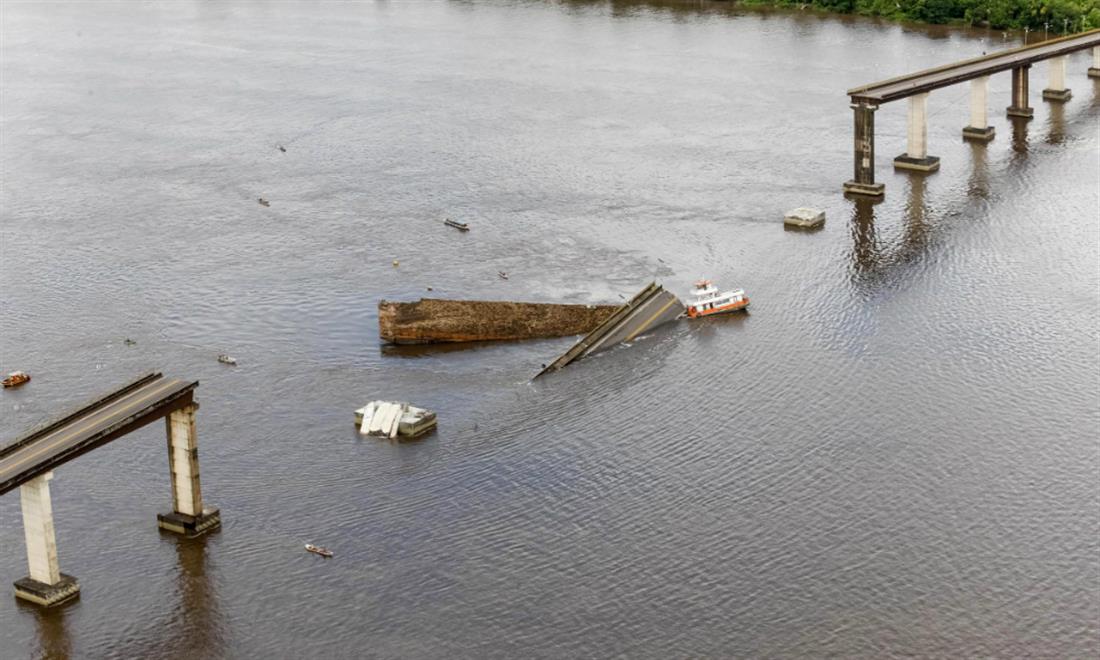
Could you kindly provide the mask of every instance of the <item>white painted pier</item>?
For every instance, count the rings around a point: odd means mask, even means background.
[[[15,582],[15,594],[18,598],[47,607],[58,605],[79,595],[79,586],[76,579],[60,572],[49,483],[53,478],[53,472],[49,472],[20,485],[21,503],[29,576]]]

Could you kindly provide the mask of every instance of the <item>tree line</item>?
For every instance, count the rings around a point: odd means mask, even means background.
[[[833,12],[858,14],[924,22],[933,24],[956,23],[984,26],[997,29],[1015,29],[1046,30],[1050,33],[1072,33],[1100,27],[1100,0],[750,0],[745,4],[768,4],[784,6],[810,6]]]

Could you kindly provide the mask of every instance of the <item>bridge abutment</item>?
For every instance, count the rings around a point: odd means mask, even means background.
[[[879,107],[874,104],[860,102],[851,104],[854,114],[854,178],[843,185],[844,193],[862,196],[879,197],[884,196],[884,184],[874,182],[874,113]]]
[[[994,138],[995,129],[988,125],[987,108],[987,101],[989,76],[984,76],[970,81],[971,90],[970,97],[970,124],[962,129],[962,135],[964,139],[972,141],[989,142]]]
[[[29,576],[14,582],[16,597],[47,607],[56,606],[79,595],[79,586],[76,579],[60,572],[57,550],[49,483],[53,476],[53,472],[47,472],[21,485],[20,492],[29,572]]]
[[[909,97],[908,110],[907,151],[894,159],[893,163],[895,168],[924,172],[932,172],[938,170],[940,162],[940,158],[927,155],[927,109],[928,93],[919,93]]]
[[[1048,61],[1048,87],[1043,90],[1042,94],[1043,100],[1062,102],[1069,101],[1072,95],[1071,92],[1065,85],[1065,81],[1067,58],[1066,56],[1052,57]]]
[[[1035,112],[1029,105],[1029,74],[1030,64],[1012,68],[1012,90],[1011,95],[1012,103],[1006,110],[1006,114],[1011,117],[1032,118]]]
[[[157,515],[158,526],[163,529],[188,536],[197,536],[220,526],[220,511],[215,508],[204,508],[202,501],[195,420],[198,404],[193,402],[168,414],[165,419],[167,432],[169,463],[173,501],[173,511]]]
[[[1093,61],[1093,65],[1088,70],[1088,76],[1092,78],[1100,78],[1100,46],[1096,46],[1091,49]]]

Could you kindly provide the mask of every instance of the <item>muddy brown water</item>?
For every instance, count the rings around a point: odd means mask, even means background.
[[[238,658],[253,657],[1095,657],[1100,650],[1100,465],[1097,447],[1100,327],[1100,85],[1086,78],[1087,54],[1069,60],[1070,104],[1041,102],[1045,66],[1032,68],[1033,122],[1008,123],[1009,76],[992,78],[989,114],[998,136],[986,147],[960,141],[968,116],[966,85],[931,94],[929,145],[943,167],[928,178],[892,172],[889,159],[904,150],[905,104],[878,111],[878,176],[888,188],[881,205],[846,202],[839,187],[852,173],[848,87],[1015,44],[999,32],[936,30],[794,13],[753,13],[725,4],[498,1],[490,3],[3,3],[0,178],[0,371],[29,370],[32,383],[0,394],[0,441],[147,368],[200,380],[198,421],[204,496],[222,510],[223,529],[199,542],[158,534],[154,515],[170,506],[163,426],[155,425],[58,469],[52,485],[61,567],[82,582],[80,602],[45,614],[0,593],[0,657]],[[751,313],[670,326],[533,383],[529,379],[572,338],[446,350],[383,351],[377,339],[376,302],[431,296],[592,303],[620,301],[654,278],[683,295],[701,275],[749,292]],[[408,400],[439,412],[439,431],[413,444],[357,438],[352,410],[374,398]],[[18,493],[0,497],[0,582],[26,575]],[[818,233],[783,231],[783,212],[804,204],[828,211]],[[303,551],[311,540],[337,553],[327,561]],[[470,223],[466,235],[441,226],[444,216]],[[239,359],[236,369],[214,361],[223,351]]]

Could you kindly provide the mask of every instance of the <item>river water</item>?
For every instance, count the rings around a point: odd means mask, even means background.
[[[1009,75],[992,78],[989,115],[998,135],[987,147],[966,145],[967,85],[930,96],[929,149],[943,164],[931,177],[893,173],[889,160],[905,150],[905,102],[878,111],[878,177],[888,188],[881,205],[845,201],[839,188],[851,175],[851,118],[845,88],[1017,44],[999,32],[929,29],[701,3],[501,2],[2,3],[0,369],[32,372],[30,385],[0,394],[0,442],[147,369],[196,380],[204,498],[222,510],[223,529],[197,542],[157,532],[155,514],[171,508],[163,425],[155,424],[58,469],[52,487],[61,568],[82,582],[80,601],[47,614],[0,596],[0,656],[6,658],[545,657],[1096,657],[1100,639],[1100,84],[1086,78],[1087,54],[1070,58],[1066,106],[1040,101],[1046,65],[1032,69],[1033,122],[1008,123]],[[683,295],[700,275],[749,292],[751,314],[674,324],[533,383],[530,376],[574,341],[565,339],[447,349],[389,350],[377,341],[377,300],[429,296],[590,303],[626,299],[654,278]],[[351,412],[372,398],[411,401],[439,412],[439,431],[419,442],[396,444],[356,436]],[[0,583],[27,575],[18,495],[0,497]],[[816,233],[784,231],[782,212],[805,204],[827,210],[827,225]],[[327,561],[302,551],[310,540],[337,552]],[[468,235],[441,226],[444,216],[469,222]],[[240,360],[235,369],[214,361],[224,351]]]

